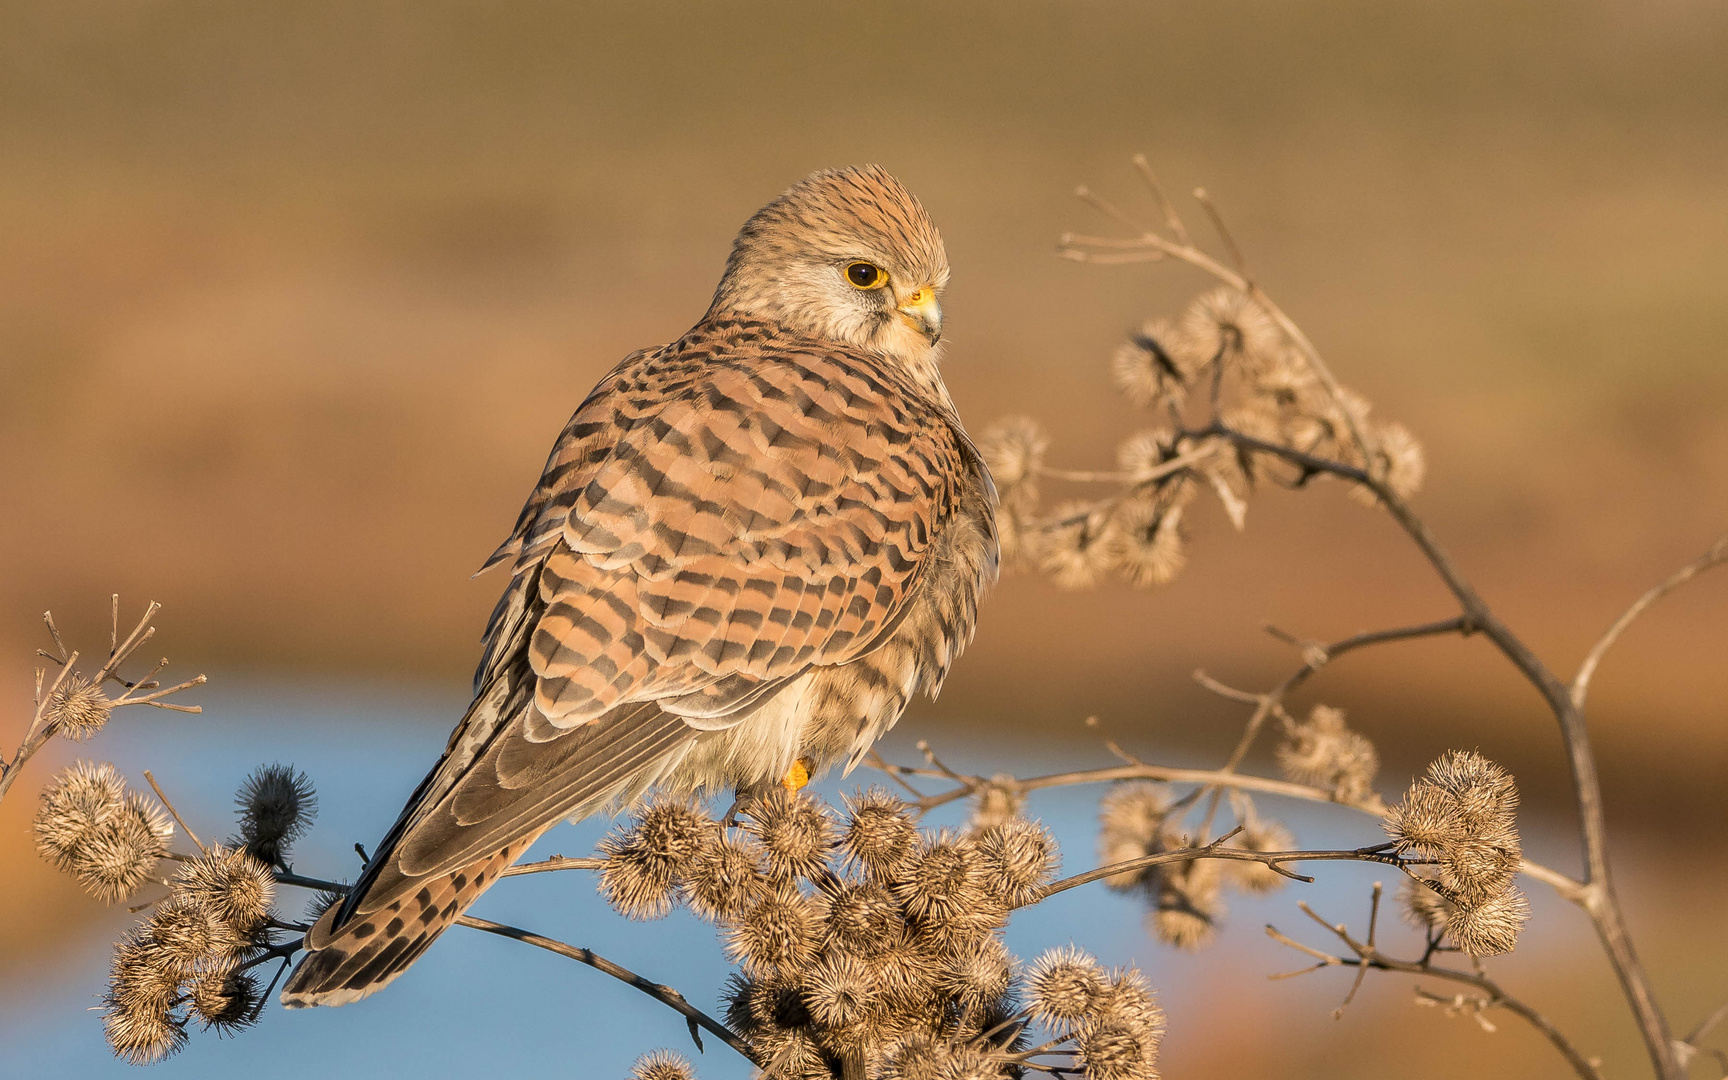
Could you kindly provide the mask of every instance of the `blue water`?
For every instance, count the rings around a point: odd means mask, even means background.
[[[229,1039],[193,1030],[185,1050],[152,1070],[164,1080],[205,1077],[302,1080],[309,1075],[467,1078],[515,1073],[621,1079],[636,1056],[663,1045],[688,1054],[708,1080],[748,1077],[744,1060],[710,1038],[705,1055],[695,1053],[681,1016],[589,967],[519,943],[457,927],[386,991],[348,1007],[288,1012],[273,1004],[256,1027]],[[206,842],[233,829],[233,790],[253,766],[278,760],[306,770],[317,784],[321,803],[317,826],[296,848],[295,869],[312,876],[350,879],[360,867],[353,843],[373,845],[440,750],[461,701],[443,694],[377,686],[303,688],[261,683],[205,693],[205,716],[124,715],[84,751],[114,763],[137,785],[148,767]],[[1226,967],[1251,984],[1264,972],[1299,966],[1302,959],[1268,942],[1259,929],[1267,920],[1298,933],[1307,929],[1291,892],[1356,925],[1364,917],[1368,882],[1385,876],[1386,868],[1319,864],[1319,884],[1294,886],[1268,898],[1235,897],[1222,943],[1200,954],[1179,954],[1155,944],[1140,930],[1140,905],[1092,884],[1015,916],[1007,943],[1024,960],[1071,940],[1111,963],[1137,961],[1160,990],[1171,1019],[1170,1050],[1180,1046],[1185,1018],[1209,999]],[[591,873],[574,871],[506,879],[477,902],[472,913],[593,949],[651,979],[676,986],[697,1006],[719,1015],[715,996],[730,970],[710,928],[681,913],[653,923],[632,923],[612,913],[596,895]],[[97,1004],[105,986],[109,943],[95,936],[69,953],[54,978],[30,986],[0,986],[0,1074],[9,1079],[141,1075],[106,1051]],[[949,764],[966,771],[1035,773],[1107,763],[1097,745],[1077,735],[1071,744],[991,748],[989,752],[948,751]],[[1031,805],[1063,842],[1068,873],[1092,867],[1097,788],[1039,792]],[[1345,810],[1262,803],[1292,826],[1306,846],[1354,846],[1379,840],[1374,824]],[[590,822],[554,829],[528,857],[587,854],[610,823]],[[1323,987],[1324,1004],[1310,1000],[1316,984],[1302,981],[1278,1000],[1311,1013],[1336,1003],[1334,987]],[[915,762],[916,714],[884,746],[893,760]],[[821,785],[829,796],[877,778],[866,771]],[[279,908],[294,916],[309,894],[285,888]],[[1535,895],[1539,914],[1551,908],[1549,898]]]

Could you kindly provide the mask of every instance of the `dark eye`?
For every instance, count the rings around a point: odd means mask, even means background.
[[[885,271],[871,263],[860,261],[849,264],[845,270],[847,280],[857,288],[867,290],[879,288],[886,284],[888,276]]]

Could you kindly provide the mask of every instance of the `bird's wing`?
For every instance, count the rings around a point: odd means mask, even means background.
[[[408,878],[447,872],[652,775],[654,763],[700,729],[725,727],[810,666],[843,663],[868,651],[900,615],[965,478],[979,468],[945,409],[927,402],[871,358],[779,335],[758,324],[725,324],[619,366],[573,416],[505,550],[515,561],[515,579],[493,615],[472,709],[392,834],[393,861]]]

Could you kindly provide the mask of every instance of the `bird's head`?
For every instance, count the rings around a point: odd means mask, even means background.
[[[932,377],[942,326],[940,296],[950,274],[940,235],[915,197],[880,166],[867,166],[819,172],[800,182],[756,213],[739,232],[710,313],[738,315],[777,322],[797,332],[877,352],[907,365],[916,375]]]

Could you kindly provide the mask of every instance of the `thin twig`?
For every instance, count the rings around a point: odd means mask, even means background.
[[[631,986],[674,1009],[686,1018],[698,1050],[703,1048],[697,1028],[707,1030],[760,1068],[765,1063],[741,1038],[724,1024],[691,1005],[678,990],[651,981],[585,948],[578,947],[515,927],[469,916],[462,916],[456,922],[461,925],[526,943],[584,963]]]
[[[1357,967],[1356,981],[1358,985],[1364,970],[1371,969],[1431,977],[1471,986],[1484,995],[1485,1007],[1499,1007],[1518,1015],[1546,1037],[1582,1080],[1602,1080],[1598,1067],[1583,1055],[1559,1029],[1541,1013],[1508,993],[1485,973],[1435,966],[1424,959],[1420,961],[1401,960],[1387,956],[1371,943],[1357,942],[1343,924],[1330,924],[1304,903],[1299,905],[1306,914],[1345,944],[1353,956],[1339,956],[1319,951],[1295,941],[1271,926],[1265,927],[1268,935],[1280,943],[1319,959],[1318,964],[1289,975],[1310,973],[1331,966]]]
[[[1173,203],[1169,198],[1160,180],[1143,153],[1136,153],[1131,159],[1132,164],[1136,167],[1157,201],[1165,220],[1166,226],[1179,244],[1186,245],[1191,244],[1188,234],[1179,216]]]
[[[173,804],[167,797],[150,770],[144,770],[143,775],[159,799],[186,835],[202,852],[207,853],[207,848],[179,814]]]
[[[1629,625],[1644,611],[1666,595],[1708,570],[1728,561],[1728,535],[1724,535],[1713,544],[1710,549],[1643,594],[1613,623],[1592,648],[1575,675],[1570,688],[1570,697],[1574,707],[1582,709],[1592,677],[1603,657]]]
[[[1321,861],[1350,861],[1373,862],[1392,866],[1418,880],[1423,880],[1408,867],[1429,864],[1424,860],[1409,860],[1389,851],[1389,844],[1353,849],[1263,852],[1221,846],[1243,828],[1239,826],[1206,845],[1173,850],[1111,864],[1063,879],[1044,887],[1032,904],[1051,896],[1088,883],[1166,863],[1191,861],[1195,859],[1220,859],[1261,863],[1284,877],[1312,884],[1314,878],[1288,871],[1282,864],[1288,862]]]
[[[505,877],[556,871],[584,869],[599,869],[605,865],[606,860],[598,857],[569,857],[558,855],[538,862],[515,865],[507,868],[500,873],[498,877]]]

